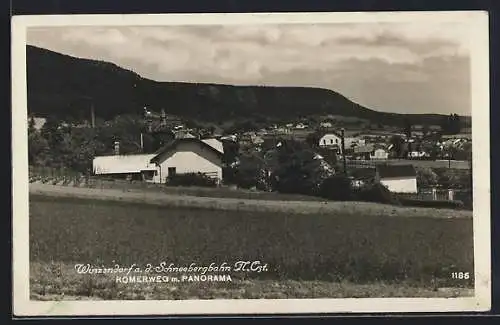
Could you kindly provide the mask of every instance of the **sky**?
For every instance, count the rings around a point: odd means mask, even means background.
[[[357,23],[238,25],[140,26],[97,27],[91,26],[33,27],[28,30],[26,43],[72,56],[111,62],[137,73],[143,77],[159,81],[197,82],[242,85],[302,86],[327,88],[338,92],[355,102],[372,109],[380,111],[403,113],[430,113],[471,115],[470,62],[466,25],[458,23],[394,23]]]

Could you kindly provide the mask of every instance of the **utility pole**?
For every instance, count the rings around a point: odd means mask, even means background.
[[[91,99],[91,122],[92,128],[95,128],[95,111],[93,102]]]
[[[451,159],[452,149],[453,148],[449,147],[448,152],[448,168],[451,169]]]
[[[343,127],[341,130],[341,151],[343,162],[343,170],[345,175],[347,175],[346,159],[345,150],[345,130]]]
[[[95,128],[95,111],[93,99],[92,97],[84,95],[82,95],[79,100],[84,99],[89,101],[90,107],[90,115],[91,121],[90,121],[92,129],[93,128]]]

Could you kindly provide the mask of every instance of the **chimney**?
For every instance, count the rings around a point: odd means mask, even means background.
[[[119,145],[120,143],[117,141],[115,141],[114,144],[114,151],[115,155],[119,155],[120,154]]]

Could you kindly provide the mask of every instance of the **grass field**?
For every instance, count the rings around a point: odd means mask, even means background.
[[[322,214],[335,215],[355,215],[387,217],[401,217],[458,218],[470,219],[472,215],[471,211],[462,210],[440,209],[416,207],[403,207],[367,202],[353,202],[306,200],[285,200],[288,196],[275,193],[275,200],[266,200],[254,198],[250,199],[219,197],[212,197],[208,192],[206,196],[201,196],[169,194],[159,190],[148,191],[137,188],[131,188],[119,186],[115,188],[84,188],[32,183],[29,187],[30,195],[41,195],[56,198],[76,198],[120,202],[134,202],[173,208],[194,208],[208,210],[247,212],[276,213],[286,213],[306,215]]]
[[[244,299],[331,298],[407,297],[442,297],[449,298],[454,297],[473,296],[473,290],[468,288],[442,288],[436,289],[416,287],[402,283],[396,284],[389,284],[380,282],[375,284],[357,284],[345,281],[341,282],[318,281],[276,280],[238,280],[227,283],[185,283],[176,285],[172,284],[124,284],[118,283],[110,276],[76,276],[72,265],[61,263],[47,263],[33,262],[30,268],[31,276],[31,288],[30,299],[50,301],[59,300],[169,300],[192,299]]]
[[[239,260],[259,260],[269,265],[269,272],[234,274],[232,287],[225,283],[212,284],[220,288],[206,291],[195,285],[185,287],[173,296],[177,299],[185,299],[194,295],[198,297],[258,297],[259,288],[277,286],[269,294],[289,297],[307,297],[326,296],[396,296],[403,293],[413,296],[434,296],[443,294],[438,287],[472,287],[473,280],[451,280],[450,273],[454,271],[473,272],[472,218],[431,218],[414,214],[428,210],[407,209],[414,212],[413,218],[375,213],[335,213],[303,213],[202,209],[88,199],[55,198],[51,196],[30,195],[30,236],[31,286],[33,299],[43,299],[43,294],[58,295],[71,288],[85,287],[91,293],[103,285],[68,270],[76,263],[94,263],[100,265],[120,264],[124,265],[169,262],[181,265],[219,263],[226,262],[231,264]],[[134,299],[139,299],[148,292],[133,296],[131,287],[127,294]],[[106,285],[117,290],[113,297],[120,297],[115,284],[108,281]],[[89,296],[106,298],[109,293]],[[171,296],[160,289],[165,300]],[[66,292],[70,296],[76,293]]]

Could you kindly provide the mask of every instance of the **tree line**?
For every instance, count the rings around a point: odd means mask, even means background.
[[[120,154],[134,154],[144,152],[152,152],[163,143],[162,139],[146,132],[145,124],[139,116],[124,115],[115,117],[112,121],[98,120],[94,128],[86,126],[76,126],[51,117],[47,118],[45,123],[40,130],[36,130],[34,118],[30,117],[28,125],[28,157],[30,166],[40,166],[56,168],[65,168],[84,173],[91,172],[92,161],[95,156],[113,154],[115,141],[120,141]],[[141,132],[144,136],[141,147]]]

